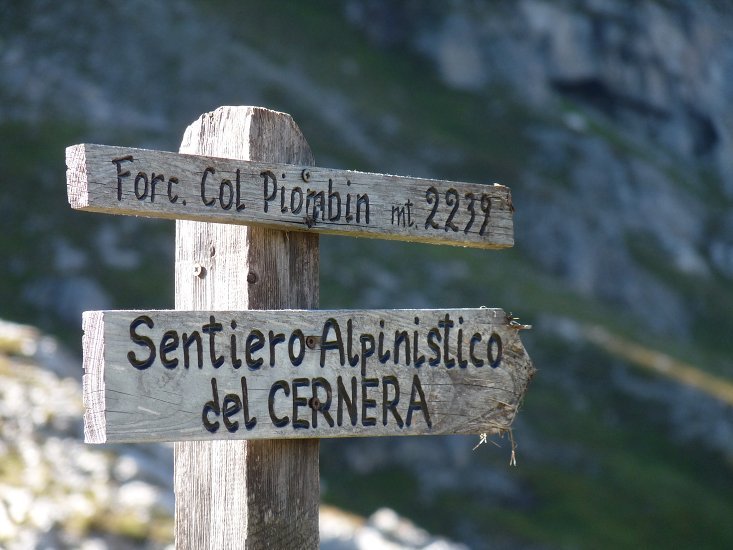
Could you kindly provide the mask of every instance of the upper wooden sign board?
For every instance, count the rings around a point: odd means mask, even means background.
[[[226,312],[156,311],[86,311],[83,319],[85,430],[87,443],[229,439],[250,439],[494,433],[509,429],[535,370],[519,338],[518,327],[498,308],[434,310],[313,311],[293,310]]]
[[[510,190],[500,184],[485,185],[283,164],[246,161],[101,145],[81,144],[66,148],[68,198],[72,208],[104,213],[265,226],[281,230],[292,230],[483,248],[504,248],[513,246],[513,209]]]

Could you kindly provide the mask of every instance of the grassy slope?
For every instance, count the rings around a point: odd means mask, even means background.
[[[0,183],[6,190],[13,186],[13,195],[0,206],[2,234],[0,241],[0,255],[12,259],[8,269],[3,270],[3,283],[0,287],[0,316],[21,322],[33,324],[58,335],[75,349],[79,350],[81,330],[80,325],[61,318],[65,314],[27,305],[33,292],[65,293],[65,282],[81,276],[96,279],[110,295],[111,306],[119,308],[171,307],[173,297],[170,285],[158,282],[172,280],[172,261],[149,261],[145,266],[145,277],[136,267],[111,269],[102,262],[98,237],[101,226],[112,223],[119,229],[120,221],[110,222],[109,216],[75,212],[69,208],[63,183],[65,147],[85,139],[86,129],[59,122],[46,122],[35,125],[0,124],[0,164],[5,168]],[[138,218],[126,231],[120,231],[117,242],[121,248],[140,251],[140,258],[154,258],[159,248],[156,239],[173,237],[171,225]],[[84,263],[78,264],[63,255],[67,248],[85,253],[88,257]],[[24,288],[23,301],[19,300],[18,288]],[[66,244],[59,248],[60,240]]]

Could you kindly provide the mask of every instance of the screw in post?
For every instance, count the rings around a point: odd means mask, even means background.
[[[205,267],[200,264],[196,263],[198,264],[194,264],[194,276],[195,276],[199,278],[204,278],[206,274],[206,270]]]

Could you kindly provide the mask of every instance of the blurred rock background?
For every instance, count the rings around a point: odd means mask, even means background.
[[[36,327],[52,339],[37,338],[34,350],[9,349],[1,365],[0,545],[19,539],[26,547],[113,543],[96,535],[111,532],[151,546],[168,544],[170,528],[169,460],[164,447],[86,448],[79,437],[80,312],[88,309],[173,307],[173,223],[72,212],[65,198],[64,147],[82,141],[177,151],[184,127],[202,113],[225,104],[261,105],[291,113],[311,144],[318,165],[509,185],[516,205],[516,248],[498,252],[343,238],[321,238],[321,307],[502,307],[536,328],[522,336],[539,370],[515,427],[518,468],[508,467],[510,448],[506,438],[473,450],[476,439],[460,437],[324,441],[321,456],[323,502],[380,525],[390,525],[389,508],[427,530],[474,548],[730,546],[733,541],[733,314],[733,5],[726,1],[620,0],[285,1],[276,3],[191,0],[144,2],[9,0],[0,5],[0,249],[0,318]],[[60,484],[78,474],[83,495],[55,504],[65,493]],[[70,459],[40,467],[44,453]],[[5,533],[21,523],[29,534]],[[136,524],[132,534],[113,522]]]
[[[10,550],[33,548],[79,548],[83,550],[155,548],[173,548],[173,523],[174,505],[172,467],[173,461],[172,445],[113,445],[94,447],[83,444],[81,387],[77,380],[78,361],[65,353],[54,339],[29,326],[0,321],[0,547]],[[366,518],[324,504],[320,513],[321,547],[325,550],[350,550],[362,548],[424,548],[432,550],[465,550],[465,546],[432,535],[384,506]]]

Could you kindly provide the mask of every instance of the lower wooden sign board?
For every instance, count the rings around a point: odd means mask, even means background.
[[[519,338],[518,325],[499,308],[431,310],[293,310],[222,312],[180,311],[91,311],[83,315],[85,438],[88,443],[235,439],[254,439],[496,433],[510,428],[535,369]]]

